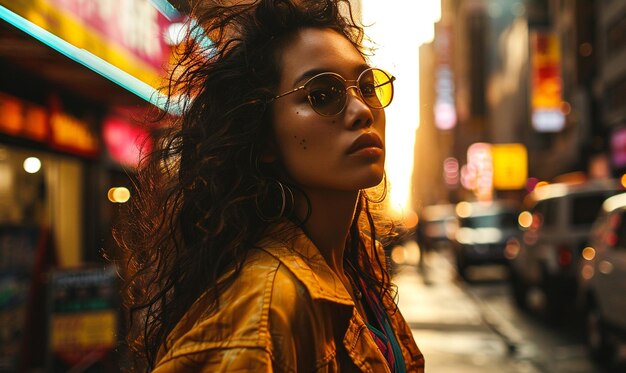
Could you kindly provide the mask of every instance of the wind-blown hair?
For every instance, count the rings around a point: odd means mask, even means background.
[[[297,193],[303,193],[286,178],[279,162],[268,164],[258,161],[273,138],[270,101],[275,95],[280,76],[280,52],[290,38],[303,28],[330,28],[344,36],[364,55],[362,29],[354,22],[349,0],[253,0],[235,1],[205,1],[194,10],[188,37],[169,84],[170,106],[181,104],[182,112],[158,137],[156,149],[143,159],[138,170],[137,195],[131,201],[126,219],[114,229],[115,238],[125,254],[125,304],[129,311],[129,331],[126,340],[145,370],[154,366],[158,350],[166,343],[166,337],[197,298],[206,292],[213,308],[219,306],[219,293],[236,278],[247,255],[270,226],[287,219],[301,226],[290,205],[277,216],[276,202],[281,200],[272,186],[272,180],[279,180]],[[364,255],[365,248],[358,232],[368,232],[373,241],[377,238],[376,219],[369,206],[377,205],[362,190],[357,206],[357,214],[351,228],[345,260],[372,286],[393,303],[393,289],[388,274],[381,280],[374,277],[374,266],[382,267],[381,257]],[[226,272],[234,269],[233,275],[225,276]],[[190,98],[177,101],[177,97]]]

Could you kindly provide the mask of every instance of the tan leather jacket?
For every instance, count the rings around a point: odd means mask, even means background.
[[[240,275],[230,287],[221,294],[219,311],[208,314],[204,297],[199,298],[168,337],[169,350],[161,349],[154,372],[389,372],[389,368],[362,319],[357,312],[352,299],[341,282],[331,270],[313,243],[300,230],[296,237],[282,243],[267,239],[248,255]],[[398,310],[390,319],[401,347],[408,372],[424,372],[424,358],[414,342],[410,329]]]

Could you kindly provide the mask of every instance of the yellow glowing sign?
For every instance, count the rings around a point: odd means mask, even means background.
[[[115,335],[117,321],[117,317],[114,311],[110,310],[103,311],[65,314],[58,314],[53,316],[51,322],[51,344],[53,349],[58,349],[69,348],[78,346],[82,347],[103,346],[114,346],[116,342]]]
[[[525,187],[527,179],[527,150],[523,144],[494,144],[492,147],[493,169],[493,184],[495,189],[506,190],[517,189],[521,189]]]

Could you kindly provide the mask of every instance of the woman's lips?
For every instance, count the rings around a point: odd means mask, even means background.
[[[376,134],[372,132],[368,132],[361,135],[352,143],[350,147],[347,151],[348,154],[358,154],[374,156],[378,156],[383,154],[383,149],[384,147],[382,139]]]

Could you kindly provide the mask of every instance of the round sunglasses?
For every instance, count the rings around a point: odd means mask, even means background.
[[[371,108],[380,109],[387,107],[391,102],[393,98],[393,84],[395,77],[380,69],[376,68],[368,68],[361,73],[356,80],[347,80],[337,73],[329,72],[324,72],[316,75],[307,80],[303,85],[282,94],[275,96],[272,101],[301,90],[305,90],[310,105],[315,112],[323,116],[332,116],[340,114],[345,108],[347,101],[347,91],[351,88],[356,89],[360,98]],[[354,82],[356,85],[348,85],[349,82]]]

